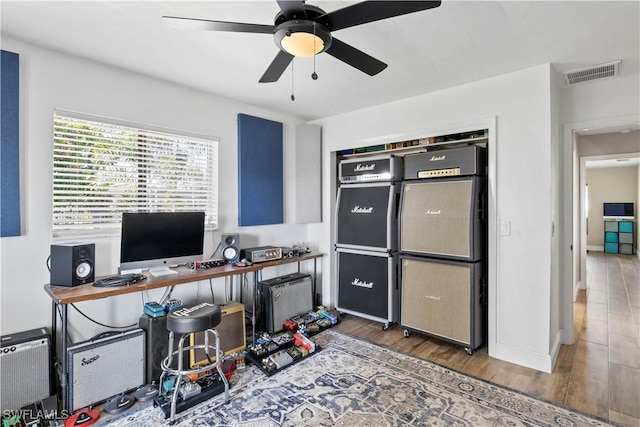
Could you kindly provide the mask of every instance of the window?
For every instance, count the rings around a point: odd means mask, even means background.
[[[95,120],[69,113],[56,112],[54,119],[53,175],[53,236],[106,234],[120,229],[121,212],[158,212],[205,211],[207,229],[217,228],[217,208],[218,140],[214,138],[196,137]]]

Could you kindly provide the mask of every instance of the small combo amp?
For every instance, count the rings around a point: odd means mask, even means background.
[[[93,282],[95,277],[94,267],[95,259],[95,243],[88,244],[71,243],[67,244],[57,244],[51,245],[50,260],[50,285],[71,287],[88,283]]]
[[[295,316],[309,312],[313,309],[313,292],[312,279],[309,274],[297,273],[293,273],[288,275],[278,277],[264,281],[258,283],[261,296],[262,318],[263,329],[267,332],[271,333],[282,330],[285,320]]]
[[[401,157],[391,156],[386,156],[382,157],[362,159],[346,160],[341,161],[339,165],[339,175],[341,184],[382,181],[389,182],[402,180],[403,172],[403,163]]]
[[[0,410],[17,410],[26,405],[31,404],[46,398],[51,395],[51,353],[50,336],[46,329],[39,328],[0,337],[1,344],[0,351],[0,376],[2,380],[0,386]]]
[[[479,146],[473,145],[468,147],[430,151],[425,153],[409,154],[404,157],[404,179],[412,179],[431,178],[451,176],[467,176],[471,175],[486,176],[486,148]]]
[[[264,246],[260,247],[246,248],[241,250],[241,258],[245,259],[253,263],[257,263],[277,260],[282,259],[283,255],[282,247]]]
[[[69,404],[72,411],[91,405],[98,404],[113,396],[127,392],[145,384],[145,332],[141,329],[134,329],[128,331],[99,336],[95,339],[76,344],[68,348],[69,398]]]
[[[221,350],[227,355],[241,351],[246,348],[246,340],[245,317],[244,305],[234,301],[231,301],[225,305],[220,306],[222,318],[220,324],[215,327],[220,336],[220,342]],[[209,362],[203,349],[191,349],[189,360],[191,366],[208,364]],[[204,332],[198,332],[190,335],[189,345],[204,345]],[[209,345],[214,345],[215,343],[209,341]],[[214,360],[216,355],[210,355]]]

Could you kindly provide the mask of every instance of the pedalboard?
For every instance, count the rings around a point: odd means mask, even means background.
[[[246,248],[242,250],[241,254],[241,258],[251,262],[252,263],[257,263],[278,260],[283,258],[283,251],[281,247],[265,246],[260,247]]]
[[[179,393],[176,403],[176,413],[179,413],[192,407],[219,394],[224,392],[225,386],[219,375],[216,374],[201,378],[196,382],[190,384],[182,385],[178,391]],[[161,394],[156,396],[154,400],[155,404],[161,408],[166,418],[170,418],[171,408],[171,394]]]
[[[224,266],[228,263],[222,259],[209,259],[211,260],[197,261],[194,263],[195,267],[195,269],[200,270],[208,269],[218,267]]]

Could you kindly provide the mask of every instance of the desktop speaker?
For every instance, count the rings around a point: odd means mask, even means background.
[[[145,332],[140,328],[127,331],[110,334],[104,337],[99,336],[94,339],[74,345],[68,348],[69,402],[70,409],[74,411],[80,408],[100,403],[113,396],[127,392],[145,384]]]
[[[41,328],[4,336],[0,338],[1,345],[0,350],[0,376],[2,380],[0,384],[0,409],[5,410],[17,410],[26,405],[34,403],[50,396],[51,392],[50,337],[46,329]]]
[[[416,257],[400,256],[401,270],[401,325],[409,329],[448,340],[474,350],[482,344],[485,333],[485,306],[483,302],[485,289],[481,262],[471,263]]]
[[[421,256],[429,256],[466,261],[476,261],[482,259],[484,255],[486,232],[485,179],[478,177],[431,179],[419,181],[405,181],[402,187],[399,224],[400,234],[399,250],[403,253]]]
[[[222,234],[221,239],[221,250],[222,258],[228,263],[235,263],[239,261],[240,257],[239,234]]]
[[[94,282],[95,244],[83,244],[72,243],[68,244],[55,244],[51,245],[50,260],[50,285],[65,286],[70,287],[92,282]]]
[[[259,291],[261,296],[262,318],[262,326],[265,331],[271,333],[282,330],[284,321],[297,315],[307,313],[313,309],[313,299],[312,280],[310,274],[295,273],[259,282]]]
[[[234,301],[228,303],[220,307],[222,316],[220,324],[215,329],[219,333],[221,350],[227,355],[241,351],[246,348],[246,340],[245,317],[244,305]],[[192,349],[190,352],[190,366],[201,365],[207,365],[209,362],[203,349]],[[204,332],[198,332],[190,335],[189,345],[204,345]],[[209,342],[209,345],[215,345],[215,342]],[[210,354],[211,355],[214,360],[216,355]]]

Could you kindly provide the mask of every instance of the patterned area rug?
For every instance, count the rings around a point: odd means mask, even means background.
[[[333,330],[326,330],[313,339],[323,349],[312,356],[269,377],[252,365],[243,373],[233,374],[229,405],[224,403],[224,397],[220,395],[177,415],[175,426],[365,426],[370,427],[387,426],[607,426],[611,424],[565,408],[458,373],[426,361],[357,339]],[[148,405],[133,412],[123,414],[102,425],[152,427],[169,425],[160,408]]]

